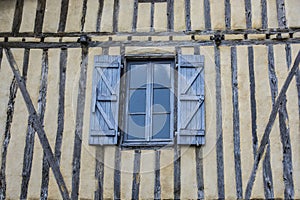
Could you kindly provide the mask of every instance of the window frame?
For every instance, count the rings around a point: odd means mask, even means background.
[[[124,63],[124,67],[122,70],[122,78],[125,74],[125,80],[123,80],[121,87],[121,97],[120,102],[125,102],[124,107],[121,111],[120,116],[121,123],[122,131],[120,143],[122,147],[156,147],[173,145],[174,143],[175,134],[177,127],[176,123],[177,111],[176,105],[177,103],[176,94],[177,96],[177,73],[174,71],[177,71],[175,64],[175,56],[167,57],[156,57],[149,56],[145,57],[126,57]],[[143,64],[143,63],[147,65],[147,71],[153,69],[155,63],[164,64],[170,64],[171,81],[170,90],[170,122],[169,139],[151,139],[151,132],[147,135],[147,131],[145,131],[145,139],[137,140],[129,140],[125,137],[127,137],[129,113],[129,101],[130,85],[129,83],[130,79],[128,71],[130,70],[130,66],[136,64]],[[147,111],[150,116],[152,120],[153,114],[150,110],[146,104],[145,116],[147,116]],[[151,98],[153,98],[153,84],[152,82],[150,90],[152,89],[151,96],[146,96],[146,103],[148,97],[152,102]],[[153,72],[147,76],[153,76]],[[151,121],[151,126],[153,125]]]

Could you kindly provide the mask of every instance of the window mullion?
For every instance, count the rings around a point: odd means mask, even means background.
[[[151,89],[152,71],[152,67],[151,63],[148,63],[147,70],[147,76],[146,93],[146,116],[145,137],[146,141],[148,141],[150,140],[150,136],[151,118]]]

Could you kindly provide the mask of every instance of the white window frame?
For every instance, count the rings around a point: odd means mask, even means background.
[[[176,73],[174,73],[175,68],[175,64],[174,59],[140,59],[138,60],[130,60],[126,62],[125,70],[126,74],[125,99],[125,107],[123,115],[124,125],[124,132],[123,136],[122,145],[127,146],[153,146],[160,145],[173,144],[175,124],[174,119],[176,114],[175,111],[175,93],[176,95],[175,86],[175,77]],[[171,77],[170,84],[170,124],[169,139],[151,139],[152,127],[152,121],[153,115],[151,107],[152,107],[153,103],[153,74],[154,64],[170,64],[170,73]],[[130,74],[126,72],[130,70],[131,65],[138,64],[143,64],[143,63],[147,65],[147,82],[152,83],[151,85],[146,87],[146,109],[145,124],[151,124],[145,127],[145,139],[137,139],[131,140],[127,139],[129,112],[129,107],[130,85],[129,83],[130,79]]]

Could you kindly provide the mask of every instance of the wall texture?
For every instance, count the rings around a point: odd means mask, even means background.
[[[156,198],[169,199],[177,198],[188,199],[243,198],[251,171],[254,159],[275,100],[300,49],[299,18],[300,1],[296,0],[173,0],[169,0],[153,3],[143,0],[14,0],[10,1],[0,0],[0,118],[1,150],[0,198],[15,199],[22,198],[35,199],[46,196],[50,199],[62,199],[51,169],[49,175],[49,183],[47,187],[47,163],[43,158],[43,149],[28,120],[26,105],[18,88],[3,49],[10,47],[23,76],[27,77],[26,85],[32,101],[40,116],[44,116],[44,128],[51,146],[59,163],[61,172],[69,192],[72,198],[87,199],[130,199],[136,195],[143,200]],[[199,147],[177,146],[154,150],[124,150],[117,146],[92,146],[88,145],[92,84],[93,59],[95,55],[107,54],[111,55],[172,54],[176,55],[180,51],[183,55],[194,54],[205,55],[206,131],[206,145]],[[300,198],[300,75],[298,71],[286,94],[286,113],[284,107],[277,117],[270,136],[270,141],[263,162],[260,163],[251,198]],[[88,35],[91,40],[88,44],[76,42],[81,35]],[[283,176],[292,166],[292,176]],[[139,166],[139,171],[134,171],[135,166]],[[287,137],[282,143],[281,136]],[[291,148],[285,148],[290,142]]]

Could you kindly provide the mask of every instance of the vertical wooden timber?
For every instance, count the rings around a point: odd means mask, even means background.
[[[268,27],[268,21],[267,6],[267,0],[261,0],[261,10],[262,8],[261,12],[262,16],[261,15],[262,19],[262,29],[267,29]]]
[[[276,0],[277,11],[278,27],[284,29],[282,28],[287,28],[286,17],[285,4],[285,0]]]
[[[63,32],[65,31],[66,23],[67,19],[68,11],[69,0],[61,0],[61,6],[60,19],[58,28],[58,32]]]
[[[154,199],[161,199],[161,192],[160,175],[160,156],[161,152],[158,150],[156,151],[155,152],[155,175],[154,192]]]
[[[64,125],[64,109],[65,89],[66,71],[67,53],[67,49],[62,49],[60,55],[60,59],[59,82],[59,86],[58,113],[57,130],[54,155],[58,165],[60,165],[60,159],[61,153],[60,149],[61,149],[63,133]],[[48,197],[49,175],[49,169],[50,167],[46,159],[46,156],[44,152],[43,158],[42,179],[40,198],[41,199],[46,200]]]
[[[119,9],[119,0],[114,0],[114,4],[113,17],[113,31],[114,33],[118,32],[118,25]]]
[[[134,4],[133,17],[132,28],[132,32],[136,32],[137,24],[138,10],[138,0],[134,0]]]
[[[299,67],[300,59],[300,52],[298,52],[297,56],[294,62],[294,64],[289,73],[276,100],[269,117],[269,119],[264,132],[257,154],[255,158],[252,169],[247,185],[245,195],[245,199],[250,199],[252,191],[253,186],[255,179],[259,163],[263,156],[265,149],[265,148],[268,143],[270,134],[276,118],[278,110],[284,99],[286,95],[286,92],[295,74]]]
[[[279,123],[281,140],[283,152],[283,178],[285,186],[284,194],[284,198],[287,199],[294,199],[294,188],[293,175],[292,154],[292,150],[290,138],[289,117],[288,115],[286,103],[287,101],[285,96],[283,101],[279,108]],[[286,45],[286,56],[287,68],[289,69],[291,65],[291,50],[289,45]]]
[[[20,199],[25,199],[27,198],[28,186],[31,174],[33,156],[34,150],[35,130],[31,121],[31,117],[29,116],[28,120],[28,124],[26,137],[26,141],[25,145],[23,162],[22,179],[21,191],[20,195]],[[40,122],[42,125],[44,122],[44,117],[46,106],[47,83],[48,77],[48,50],[46,49],[47,50],[43,50],[42,62],[41,77],[40,87],[39,91],[38,102],[38,109],[37,113],[39,116],[41,121]]]
[[[68,50],[66,49],[61,49],[60,58],[59,85],[59,89],[58,114],[57,127],[57,131],[55,145],[55,157],[57,161],[58,165],[60,165],[61,151],[62,141],[63,137],[64,125],[64,115],[65,95],[66,75],[67,60],[68,56]]]
[[[204,5],[205,21],[205,29],[210,30],[211,30],[211,20],[210,5],[210,0],[204,0]]]
[[[132,199],[139,199],[140,180],[140,169],[141,155],[141,151],[139,150],[135,150],[134,161],[134,169],[133,173],[132,188]]]
[[[186,27],[186,31],[191,31],[191,15],[190,0],[185,0],[185,19]]]
[[[252,11],[251,4],[251,0],[245,0],[245,10],[246,24],[246,28],[248,29],[252,29]]]
[[[204,188],[203,171],[203,147],[201,146],[197,146],[195,147],[196,163],[196,167],[197,185],[197,198],[199,199],[203,199],[205,198],[204,193]],[[200,55],[200,50],[199,46],[195,46],[194,49],[194,55]]]
[[[252,145],[254,158],[255,158],[257,150],[258,143],[257,130],[257,123],[256,104],[256,99],[255,95],[256,91],[255,86],[256,88],[255,82],[254,63],[254,57],[253,48],[254,47],[250,46],[248,48],[248,60],[249,70],[250,88],[250,95],[251,113],[251,120],[252,138]]]
[[[197,183],[197,199],[203,199],[205,198],[204,193],[204,188],[203,171],[203,147],[201,146],[197,146],[196,148],[195,146],[196,156],[196,165]]]
[[[69,196],[68,190],[58,165],[57,164],[47,137],[42,124],[41,121],[40,117],[37,113],[35,109],[23,79],[21,78],[19,70],[12,53],[11,53],[10,49],[6,49],[6,55],[9,62],[11,68],[17,81],[19,87],[26,105],[28,112],[31,117],[30,123],[33,124],[33,127],[36,131],[43,149],[44,150],[47,157],[48,162],[51,168],[63,199],[68,200],[70,199]]]
[[[174,29],[174,0],[167,0],[167,19],[168,17],[167,21],[168,31],[173,31]]]
[[[150,32],[154,32],[155,31],[154,28],[154,13],[155,5],[153,0],[151,3],[151,7],[150,14],[151,12],[150,17]]]
[[[121,151],[120,147],[117,147],[115,150],[115,155],[114,172],[114,199],[120,199],[120,195],[121,189],[120,190],[121,178]]]
[[[3,55],[3,50],[0,46],[0,69],[1,71],[1,67]]]
[[[224,0],[225,8],[225,23],[226,29],[229,29],[227,30],[231,29],[231,7],[230,0]]]
[[[103,186],[104,172],[104,147],[102,146],[100,146],[96,148],[96,161],[95,172],[95,176],[97,180],[97,190],[95,191],[95,195],[94,199],[97,200],[102,200],[103,198],[103,190],[104,184]]]
[[[174,164],[173,162],[174,168],[174,199],[180,199],[181,189],[181,153],[181,149],[180,145],[177,144],[177,138],[175,135],[174,144]],[[180,47],[176,47],[175,46],[176,50],[177,57],[182,53]],[[174,123],[175,121],[177,125],[177,120],[175,117]],[[175,90],[176,92],[176,87]]]
[[[223,141],[222,120],[222,109],[221,88],[221,84],[220,55],[220,51],[219,47],[215,45],[215,57],[216,83],[216,139],[217,137],[216,146],[216,151],[217,171],[218,181],[217,179],[218,185],[218,198],[220,199],[224,199],[225,197],[224,184],[224,167],[223,146]]]
[[[299,119],[300,121],[300,72],[299,68],[296,72],[296,84],[298,95],[298,103]],[[286,59],[288,68],[290,68],[292,60],[291,44],[290,46],[290,44],[286,44],[285,51],[286,49]]]
[[[273,182],[271,165],[270,158],[270,141],[268,141],[268,144],[265,157],[263,163],[263,176],[264,188],[265,198],[274,198]],[[273,46],[269,44],[268,49],[268,61],[269,81],[269,85],[270,83],[272,101],[273,107],[278,93],[278,83],[275,70],[274,61],[274,57]]]
[[[0,174],[0,199],[2,200],[6,199],[6,166],[7,154],[8,146],[10,141],[11,133],[11,124],[13,119],[14,111],[15,100],[17,92],[18,87],[16,78],[14,77],[11,83],[10,88],[9,98],[7,110],[7,115],[5,129],[3,142],[2,147],[2,154]],[[25,49],[24,53],[23,64],[23,68],[22,77],[25,84],[27,75],[28,67],[29,54],[30,50],[29,49]],[[0,64],[1,66],[1,62],[0,60]]]
[[[12,33],[17,33],[19,32],[22,20],[23,8],[24,4],[24,0],[16,0],[14,16],[12,28]]]
[[[89,0],[83,0],[83,4],[81,18],[81,32],[85,31],[84,30],[85,21],[87,9],[87,1]]]
[[[102,16],[103,10],[104,0],[99,0],[98,10],[97,15],[96,30],[96,32],[99,32],[101,27]]]
[[[77,200],[79,194],[80,172],[81,159],[82,137],[83,128],[84,110],[85,106],[86,86],[87,73],[88,59],[88,46],[84,44],[82,44],[82,59],[80,68],[80,75],[78,89],[77,105],[76,116],[76,121],[75,136],[74,143],[72,169],[72,186],[71,199],[73,200]]]
[[[238,82],[237,77],[238,79],[237,64],[237,58],[236,47],[231,47],[231,62],[232,82],[232,95],[233,111],[233,134],[234,150],[235,170],[236,190],[236,198],[239,199],[243,199],[242,182],[241,160],[240,151],[240,128],[239,109],[238,88]]]
[[[42,33],[44,18],[46,4],[46,0],[38,0],[37,5],[36,14],[34,30],[34,33],[38,34]]]
[[[293,176],[292,155],[292,150],[290,138],[289,120],[288,115],[286,104],[286,98],[285,96],[279,108],[279,121],[280,129],[281,141],[283,149],[283,162],[282,160],[283,166],[283,178],[285,187],[284,192],[284,198],[287,199],[294,199],[294,189]]]

